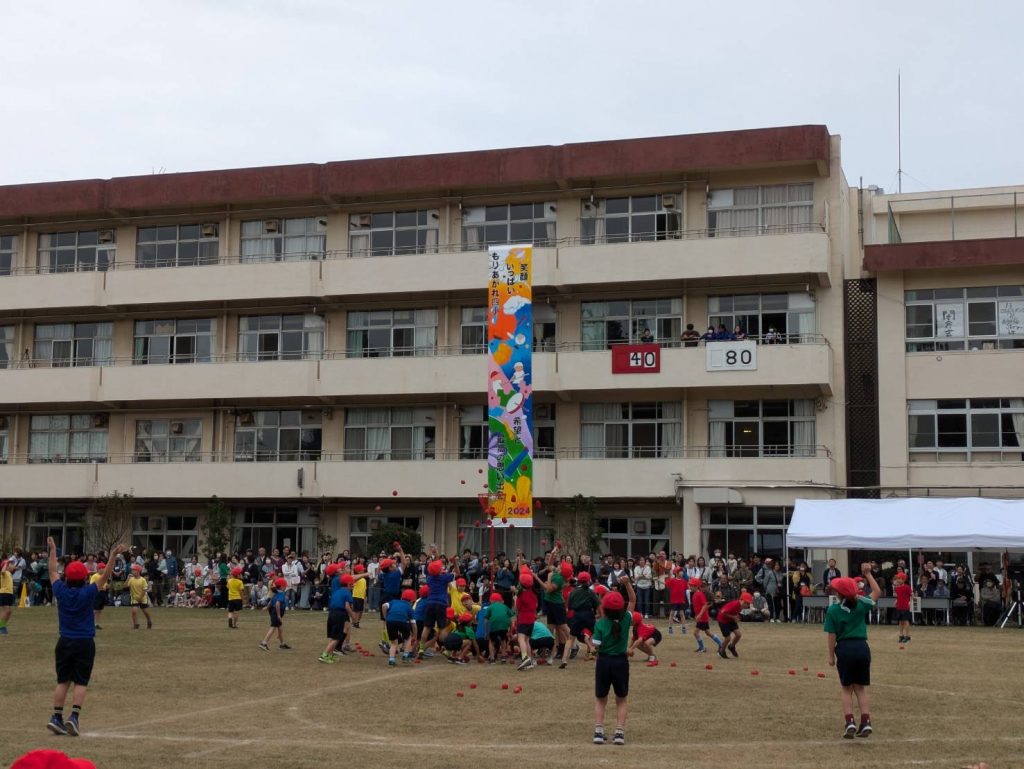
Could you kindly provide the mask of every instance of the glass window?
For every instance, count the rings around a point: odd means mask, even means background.
[[[431,408],[354,408],[346,410],[344,459],[349,460],[419,460],[435,458],[435,410]]]
[[[326,246],[327,219],[322,217],[273,219],[244,221],[241,225],[241,259],[242,263],[261,262],[315,260],[324,258]]]
[[[174,364],[204,362],[210,362],[213,358],[215,347],[216,319],[185,319],[149,320],[135,321],[133,363],[137,365],[150,364]]]
[[[603,542],[603,552],[612,554],[617,557],[628,558],[646,557],[661,550],[668,551],[670,539],[669,535],[671,522],[669,518],[610,517],[597,519],[597,527]]]
[[[32,415],[30,422],[29,463],[105,462],[107,457],[108,419],[106,414],[60,414],[56,415]]]
[[[417,516],[395,515],[383,515],[379,516],[351,516],[350,538],[349,549],[352,554],[371,558],[375,554],[366,552],[369,539],[381,526],[399,526],[416,531],[421,531],[421,518]]]
[[[1024,349],[1024,286],[980,287],[906,291],[905,296],[906,336],[906,352],[929,352],[996,349]]]
[[[1024,457],[1024,398],[974,398],[976,399],[914,400],[908,401],[908,440],[910,453],[971,457],[980,452],[987,458],[999,458],[1018,461]]]
[[[282,551],[287,547],[301,554],[305,552],[312,554],[317,552],[318,513],[307,507],[261,507],[240,509],[235,511],[234,549],[239,552],[250,550],[256,552],[263,546],[268,554],[276,548]]]
[[[197,553],[198,535],[198,516],[169,516],[158,515],[135,517],[132,544],[137,547],[150,551],[165,552],[170,549],[179,559],[188,558]]]
[[[581,241],[585,244],[620,243],[674,239],[680,239],[682,222],[680,210],[680,196],[675,193],[613,198],[597,201],[583,201],[584,216],[581,221]]]
[[[106,271],[114,265],[116,246],[116,229],[100,230],[74,231],[56,233],[42,233],[39,237],[37,270],[41,273],[56,273],[86,271]]]
[[[462,307],[461,312],[461,354],[481,354],[486,351],[487,339],[487,326],[486,307]]]
[[[111,365],[112,359],[112,334],[113,324],[109,322],[80,322],[82,323],[36,324],[33,348],[33,361],[35,365],[58,367],[101,366]]]
[[[555,434],[556,422],[556,403],[534,403],[533,408],[533,418],[532,429],[534,445],[534,458],[553,458],[556,454]]]
[[[202,421],[197,419],[162,420],[136,420],[135,449],[134,458],[136,462],[175,462],[179,461],[196,462],[201,460]]]
[[[18,238],[14,235],[0,235],[0,276],[6,276],[11,275],[15,267],[18,249]]]
[[[321,458],[322,438],[322,412],[318,410],[284,410],[280,411],[242,411],[237,414],[235,426],[235,461],[317,461]]]
[[[790,518],[791,510],[785,507],[762,507],[717,506],[701,508],[702,552],[710,553],[717,549],[724,553],[734,553],[737,557],[748,561],[755,554],[780,560],[783,556],[784,534]]]
[[[682,410],[680,402],[653,402],[649,403],[625,403],[581,404],[581,434],[582,456],[586,458],[636,458],[675,457],[680,456],[682,445]]]
[[[413,210],[352,214],[349,218],[349,246],[352,256],[362,257],[436,253],[438,244],[439,214],[438,210]]]
[[[28,508],[26,512],[26,536],[25,541],[26,549],[34,551],[47,551],[47,537],[52,537],[55,541],[59,556],[68,555],[85,555],[83,540],[83,530],[85,518],[85,508],[57,507],[42,507],[40,508]]]
[[[709,400],[709,457],[723,457],[814,456],[816,452],[815,437],[815,408],[813,399],[794,400],[736,401]]]
[[[347,339],[347,357],[386,357],[436,355],[437,309],[409,309],[402,310],[350,311],[347,315],[348,328]]]
[[[325,322],[323,316],[312,314],[245,316],[239,317],[238,345],[238,360],[249,361],[320,359],[323,355],[325,344]]]
[[[556,238],[556,204],[552,202],[541,203],[503,204],[463,208],[462,243],[467,250],[480,249],[493,245],[516,244],[532,244],[538,247],[553,245]]]
[[[583,350],[603,350],[617,344],[650,342],[668,346],[678,346],[681,334],[683,303],[678,297],[657,299],[596,301],[581,303]]]
[[[750,338],[771,344],[782,343],[796,343],[810,341],[815,333],[815,300],[806,291],[774,294],[754,294],[727,296],[713,295],[708,297],[708,327],[717,329],[720,324],[730,333],[737,327]]]
[[[15,358],[14,339],[15,326],[0,326],[0,369],[8,368],[14,365]]]
[[[799,183],[728,189],[711,190],[708,208],[708,237],[756,235],[784,232],[808,232],[822,229],[813,220],[813,183]]]
[[[487,413],[485,406],[462,406],[458,408],[459,418],[460,442],[459,459],[484,459],[487,455],[489,436],[489,430]]]
[[[0,464],[6,464],[8,459],[8,452],[9,438],[8,436],[10,419],[6,416],[0,416]]]
[[[217,263],[219,254],[219,225],[215,223],[204,224],[170,225],[153,227],[141,227],[137,229],[136,268],[176,267],[213,264]]]

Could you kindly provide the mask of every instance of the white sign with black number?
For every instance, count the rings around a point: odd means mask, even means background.
[[[710,372],[715,371],[750,370],[757,370],[757,344],[752,341],[719,341],[719,342],[706,342],[706,370]]]

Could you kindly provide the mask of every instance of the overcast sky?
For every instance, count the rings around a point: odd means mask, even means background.
[[[105,0],[101,2],[0,0],[4,30],[0,53],[0,184],[349,159],[824,122],[842,141],[846,178],[895,190],[897,163],[896,77],[902,68],[904,192],[1024,183],[1024,68],[1019,55],[1024,6],[1019,0],[979,3],[894,0],[647,2],[640,0],[465,0],[461,2],[305,0]]]

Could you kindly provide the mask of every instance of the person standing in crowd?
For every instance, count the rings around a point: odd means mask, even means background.
[[[830,558],[827,563],[827,567],[823,574],[822,585],[826,586],[830,585],[832,580],[842,576],[841,572],[837,566],[837,562],[834,558]]]
[[[97,594],[105,590],[113,568],[113,558],[109,559],[99,579],[94,584],[87,584],[88,571],[80,561],[73,561],[66,566],[63,581],[58,571],[55,540],[51,537],[47,539],[48,553],[48,571],[58,609],[59,638],[54,652],[57,682],[53,699],[53,713],[46,727],[52,732],[59,735],[79,736],[81,711],[87,694],[95,659],[95,629],[93,610]],[[65,721],[63,717],[67,696],[73,684],[72,715]],[[114,548],[113,555],[123,551],[121,544]]]
[[[632,579],[637,595],[637,609],[644,619],[648,618],[651,611],[651,601],[653,585],[653,573],[650,565],[643,556],[639,556],[632,571]]]
[[[905,643],[911,641],[910,628],[912,618],[911,605],[913,590],[907,582],[907,575],[899,571],[894,577],[894,582],[895,612],[899,627],[899,643]]]
[[[632,613],[635,609],[636,597],[628,576],[624,576],[619,579],[618,589],[612,589],[602,599],[602,617],[596,622],[592,642],[597,650],[597,661],[595,669],[595,727],[592,742],[599,745],[606,743],[604,724],[609,691],[614,690],[616,702],[616,726],[612,740],[615,745],[625,745],[625,729],[628,715],[629,661],[626,655],[631,635]],[[626,591],[626,600],[620,590]]]
[[[169,549],[164,552],[164,572],[165,576],[164,593],[169,594],[174,591],[181,571],[179,561],[174,555],[172,550]]]
[[[22,583],[26,576],[27,566],[23,550],[19,547],[15,547],[9,559],[12,567],[13,593],[15,597],[15,603],[19,600],[21,595]]]
[[[131,575],[126,581],[125,586],[129,592],[131,612],[131,621],[134,630],[139,629],[137,612],[141,610],[147,621],[147,629],[152,629],[152,619],[149,613],[149,583],[142,575],[143,567],[136,563],[131,566]]]
[[[861,596],[856,581],[848,577],[834,579],[829,585],[841,601],[829,607],[825,616],[824,631],[827,635],[828,665],[837,668],[841,686],[841,702],[845,723],[842,737],[849,739],[855,736],[868,737],[872,732],[868,688],[870,681],[871,654],[867,641],[867,618],[881,594],[881,590],[871,571],[871,565],[865,562],[861,567],[861,573],[870,587],[870,597]],[[861,715],[859,729],[854,720],[854,699]]]
[[[11,616],[14,603],[14,592],[13,571],[14,565],[11,560],[5,559],[0,562],[0,635],[8,635],[7,626]]]

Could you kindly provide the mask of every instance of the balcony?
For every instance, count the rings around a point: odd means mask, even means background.
[[[475,505],[484,481],[485,461],[459,459],[454,452],[450,458],[420,461],[343,461],[336,455],[327,455],[320,462],[247,462],[213,461],[219,458],[204,454],[197,462],[135,463],[131,456],[111,457],[108,462],[88,464],[25,464],[18,460],[0,466],[0,485],[7,499],[79,499],[129,490],[139,499],[205,499],[215,494],[228,499],[318,499],[322,497],[376,501],[397,499],[446,500],[456,504]],[[806,482],[824,484],[834,483],[834,463],[827,450],[817,446],[808,457],[710,458],[707,448],[689,448],[670,458],[626,459],[579,459],[579,450],[558,451],[555,458],[535,461],[534,485],[536,498],[568,498],[580,492],[603,498],[644,499],[673,498],[680,475],[689,486],[706,482],[727,483],[740,487],[753,483]]]

